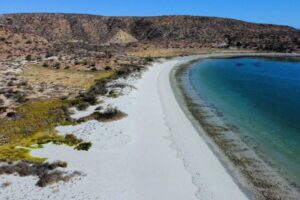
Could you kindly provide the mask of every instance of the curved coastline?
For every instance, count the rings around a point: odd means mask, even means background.
[[[257,155],[255,151],[247,146],[245,142],[240,139],[234,132],[235,127],[231,127],[224,123],[218,116],[218,112],[200,97],[201,102],[199,105],[199,95],[194,93],[192,86],[187,83],[188,74],[186,74],[187,68],[193,64],[193,62],[198,62],[203,59],[212,58],[225,58],[248,57],[264,57],[268,58],[272,57],[276,58],[281,57],[297,57],[300,55],[294,54],[253,53],[249,54],[245,54],[214,54],[202,55],[198,59],[174,68],[170,73],[170,81],[177,100],[182,109],[200,135],[205,141],[213,152],[218,158],[222,164],[232,176],[235,181],[250,199],[278,199],[282,198],[287,199],[297,199],[299,196],[299,188],[278,174],[277,170],[272,167]],[[193,100],[196,96],[198,103]]]
[[[179,200],[186,199],[190,200],[205,199],[217,200],[248,199],[200,136],[179,106],[172,90],[170,83],[169,75],[174,66],[188,62],[200,56],[190,56],[157,61],[153,63],[146,72],[142,74],[142,78],[138,78],[133,80],[121,80],[128,84],[133,85],[135,89],[126,88],[122,96],[115,98],[105,98],[105,105],[115,106],[129,115],[121,120],[105,123],[94,121],[89,121],[73,126],[63,126],[57,127],[57,131],[63,136],[71,132],[77,137],[93,143],[90,150],[86,152],[78,152],[66,146],[58,146],[54,144],[46,144],[44,148],[32,150],[32,156],[48,158],[49,161],[61,160],[68,162],[68,171],[79,171],[85,175],[67,183],[59,183],[53,187],[42,189],[33,186],[35,182],[33,176],[22,179],[13,176],[5,177],[6,180],[12,182],[11,186],[4,189],[0,194],[0,199],[29,199],[34,195],[38,200],[46,197],[50,199],[124,199],[137,200],[170,199]],[[85,115],[93,111],[93,107],[86,112],[76,111],[73,117]]]
[[[199,134],[197,129],[193,125],[179,104],[172,87],[170,75],[174,67],[196,60],[203,56],[188,56],[190,57],[175,58],[180,61],[172,65],[167,65],[160,73],[158,80],[158,91],[163,110],[165,123],[170,131],[169,139],[171,140],[172,144],[171,146],[177,151],[177,155],[180,160],[182,160],[186,169],[191,175],[193,184],[197,187],[197,191],[196,196],[200,199],[248,199],[248,195],[245,195],[246,191],[241,189],[215,155],[211,150],[211,149]]]
[[[67,171],[79,171],[85,175],[66,183],[61,183],[42,189],[34,186],[36,181],[34,177],[1,176],[7,181],[12,183],[10,187],[2,188],[0,199],[29,199],[33,196],[37,199],[73,199],[77,200],[86,199],[121,199],[140,200],[167,199],[179,200],[186,199],[190,200],[205,199],[215,200],[250,199],[257,199],[248,188],[243,186],[240,178],[235,176],[236,168],[229,168],[230,166],[220,150],[218,154],[204,131],[200,132],[197,126],[191,119],[191,115],[181,107],[183,104],[173,90],[171,82],[175,80],[171,76],[176,68],[191,61],[214,56],[233,56],[233,54],[208,54],[194,56],[180,57],[154,62],[147,71],[142,74],[142,78],[133,76],[116,82],[132,86],[122,89],[123,95],[117,98],[106,97],[101,106],[114,106],[129,115],[121,120],[104,123],[93,120],[73,126],[60,126],[55,129],[62,135],[72,133],[77,137],[93,143],[90,151],[77,151],[66,146],[58,146],[54,144],[46,144],[44,148],[32,150],[32,156],[44,157],[51,161],[61,160],[68,163]],[[94,111],[97,107],[91,107],[86,111],[76,111],[72,117],[84,116]]]

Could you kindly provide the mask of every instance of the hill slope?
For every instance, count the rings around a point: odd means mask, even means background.
[[[89,15],[67,14],[9,14],[0,16],[0,26],[9,28],[17,32],[33,34],[55,43],[86,43],[96,45],[103,45],[108,44],[112,37],[121,30],[132,36],[131,41],[136,43],[135,45],[149,44],[164,48],[228,48],[236,48],[260,50],[282,51],[283,52],[299,51],[300,47],[300,30],[291,27],[251,23],[230,19],[206,17],[182,16],[141,17],[108,17]]]

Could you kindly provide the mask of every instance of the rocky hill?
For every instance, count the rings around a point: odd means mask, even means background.
[[[109,17],[89,15],[67,14],[9,14],[0,16],[0,28],[8,29],[16,34],[25,34],[36,35],[38,39],[43,38],[49,43],[59,45],[86,45],[103,46],[112,44],[115,45],[120,41],[120,45],[127,46],[136,46],[151,45],[163,48],[231,48],[272,51],[287,52],[291,52],[300,51],[300,30],[291,27],[262,24],[249,23],[237,20],[208,17],[184,16],[139,17]],[[1,36],[2,44],[7,38]]]

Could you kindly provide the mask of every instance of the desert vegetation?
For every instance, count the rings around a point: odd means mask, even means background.
[[[23,94],[21,90],[19,95],[19,93],[8,91],[9,95],[14,97],[19,104],[13,111],[7,113],[8,117],[0,118],[0,157],[4,160],[10,161],[23,160],[28,160],[36,162],[43,162],[47,158],[36,158],[30,156],[30,148],[39,148],[50,142],[57,144],[63,144],[71,146],[78,150],[87,150],[91,147],[91,143],[83,141],[72,135],[61,136],[53,129],[58,125],[63,125],[72,124],[85,121],[89,119],[95,119],[99,121],[106,121],[119,119],[127,115],[114,108],[109,108],[102,112],[96,112],[86,118],[76,122],[69,117],[69,112],[68,108],[74,106],[81,110],[85,109],[89,106],[98,103],[98,95],[113,95],[107,88],[107,83],[119,77],[124,77],[133,72],[140,71],[141,66],[129,65],[120,72],[120,70],[115,71],[107,70],[100,72],[89,72],[60,69],[53,69],[36,65],[28,65],[22,71],[21,75],[26,81],[18,84],[22,86],[27,85],[34,85],[41,86],[46,81],[56,84],[64,84],[62,91],[67,90],[77,85],[82,88],[77,96],[65,98],[57,88],[52,91],[58,94],[59,98],[54,95],[35,100],[24,98],[25,96],[29,97],[31,96]],[[14,86],[14,83],[9,84]],[[66,81],[70,79],[70,82]]]
[[[87,151],[91,148],[92,144],[91,142],[84,142],[82,143],[81,143],[74,148],[77,150],[82,150]]]
[[[66,182],[73,178],[73,177],[81,175],[81,173],[76,171],[71,173],[68,173],[64,171],[59,170],[59,168],[66,168],[68,163],[59,161],[51,163],[46,162],[42,163],[38,163],[27,161],[21,161],[19,162],[2,165],[0,167],[0,175],[7,174],[17,174],[22,177],[29,176],[34,176],[38,177],[38,182],[37,180],[36,185],[40,187],[44,187],[48,185],[56,183],[60,181]]]
[[[119,120],[127,116],[127,114],[121,111],[114,107],[108,107],[108,108],[101,112],[102,111],[96,111],[90,115],[85,117],[83,117],[77,120],[78,123],[87,122],[85,121],[94,120],[92,119],[102,122],[107,122],[112,121]]]
[[[51,142],[58,144],[63,144],[76,147],[84,141],[81,140],[72,135],[61,136],[53,129],[59,124],[63,124],[63,125],[75,123],[68,116],[68,108],[71,104],[71,102],[66,100],[50,100],[48,101],[32,102],[24,104],[16,109],[16,113],[18,113],[19,117],[13,120],[5,118],[0,120],[0,136],[1,134],[0,156],[2,160],[12,161],[19,160],[29,160],[37,162],[46,160],[46,158],[37,158],[30,156],[30,148],[34,148],[37,143],[40,148],[42,144],[45,144]]]

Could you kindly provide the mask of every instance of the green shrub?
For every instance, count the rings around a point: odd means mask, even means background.
[[[31,61],[32,60],[32,56],[31,55],[27,55],[25,59],[28,61]]]
[[[151,61],[155,60],[151,57],[146,57],[145,59],[147,63],[149,62],[153,62]]]
[[[65,137],[64,143],[70,146],[73,146],[78,144],[82,142],[82,140],[77,138],[77,137],[72,134],[67,134]]]
[[[81,111],[85,110],[89,107],[89,103],[85,102],[80,102],[76,107],[77,109]]]
[[[42,66],[46,68],[49,67],[49,64],[45,62],[45,64],[44,62]]]
[[[91,148],[92,144],[93,143],[88,142],[85,142],[81,143],[74,148],[77,150],[82,150],[87,151]]]

